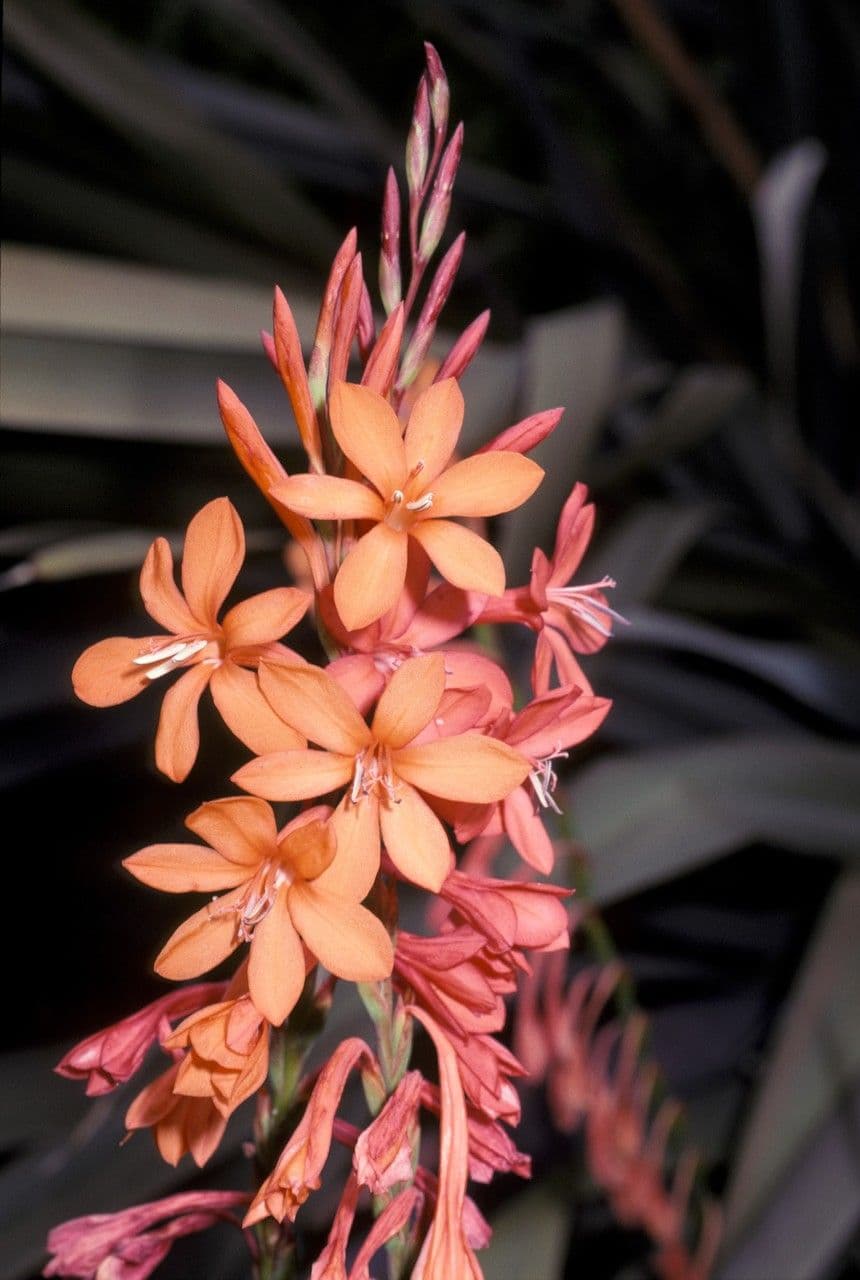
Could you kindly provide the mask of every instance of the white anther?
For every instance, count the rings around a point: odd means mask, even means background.
[[[169,650],[169,656],[155,667],[148,667],[144,674],[148,680],[152,681],[173,670],[181,663],[194,656],[206,647],[208,640],[201,638],[190,642],[181,642],[168,646],[156,656],[160,657]],[[140,665],[141,659],[132,660]],[[147,655],[148,661],[152,661],[151,657]]]
[[[364,768],[361,757],[357,755],[355,765],[355,771],[350,796],[352,802],[357,803],[362,791],[362,785],[364,774]]]
[[[391,498],[391,501],[396,504],[401,503],[404,499],[404,493],[399,488],[393,491]]]
[[[170,659],[176,654],[185,648],[186,642],[181,640],[173,642],[154,651],[145,653],[138,656],[132,660],[135,665],[148,665]]]
[[[406,509],[410,511],[418,512],[427,510],[431,508],[433,504],[434,494],[431,492],[426,494],[420,499],[412,501],[406,503]]]

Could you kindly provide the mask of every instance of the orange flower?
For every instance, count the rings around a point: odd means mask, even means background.
[[[405,878],[436,893],[452,868],[453,856],[445,829],[422,795],[485,803],[508,795],[529,774],[530,762],[505,743],[472,731],[410,746],[435,715],[445,691],[444,656],[436,654],[407,660],[397,669],[379,700],[370,728],[344,690],[324,671],[316,667],[260,664],[260,686],[274,708],[291,726],[323,748],[282,751],[260,757],[239,770],[232,779],[245,789],[267,799],[300,800],[325,794],[343,785],[351,788],[341,809],[356,844],[362,849],[368,876],[379,867],[379,831],[391,858]]]
[[[262,801],[248,797],[233,797],[204,804],[186,819],[186,825],[212,847],[184,844],[150,846],[126,859],[124,865],[142,882],[168,892],[230,890],[188,918],[169,939],[154,963],[157,973],[179,981],[202,974],[222,961],[244,942],[251,942],[247,982],[254,1005],[272,1024],[279,1025],[294,1007],[306,978],[306,963],[302,942],[333,974],[355,981],[379,980],[390,975],[393,962],[392,944],[381,922],[360,904],[375,876],[351,836],[351,823],[340,815],[325,823],[330,811],[322,806],[303,812],[278,833],[272,808]]]
[[[262,752],[299,745],[299,738],[275,716],[260,693],[253,672],[261,657],[298,659],[294,653],[275,642],[298,623],[310,603],[310,595],[295,588],[275,588],[232,607],[219,624],[217,615],[239,572],[245,553],[244,527],[227,497],[208,503],[191,521],[187,529],[182,564],[182,593],[175,586],[171,548],[164,537],[154,540],[140,573],[140,592],[148,612],[168,633],[147,638],[112,637],[89,647],[78,660],[71,676],[79,698],[93,706],[115,705],[131,699],[161,676],[180,670],[184,673],[165,695],[156,739],[156,766],[174,781],[184,781],[196,758],[199,744],[196,704],[208,684],[217,707],[229,729],[254,752]]]
[[[165,1049],[187,1049],[174,1084],[174,1092],[186,1097],[210,1098],[220,1114],[227,1117],[264,1083],[268,1071],[269,1049],[269,1026],[246,994],[204,1008],[186,1018],[164,1042]]]
[[[218,1146],[226,1128],[227,1121],[208,1097],[186,1097],[175,1094],[173,1090],[181,1064],[177,1062],[142,1091],[131,1104],[125,1118],[126,1128],[130,1131],[151,1127],[157,1147],[163,1159],[174,1167],[186,1152],[190,1152],[196,1164],[201,1167],[207,1162]]]
[[[334,601],[345,626],[351,631],[370,624],[393,606],[402,591],[406,573],[408,537],[418,540],[442,576],[456,586],[499,596],[505,589],[505,569],[497,551],[476,534],[448,518],[491,516],[517,508],[533,494],[543,475],[541,467],[518,453],[501,451],[477,455],[448,466],[461,431],[464,408],[462,395],[454,378],[432,385],[417,398],[403,435],[395,411],[383,397],[363,386],[338,383],[331,394],[329,408],[333,432],[344,454],[373,487],[353,479],[313,474],[293,476],[273,488],[272,495],[293,511],[314,519],[371,521],[373,527],[356,542],[341,565],[334,586]]]

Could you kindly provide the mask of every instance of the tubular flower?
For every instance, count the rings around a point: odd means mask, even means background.
[[[320,1073],[302,1118],[280,1155],[271,1173],[258,1190],[243,1223],[246,1228],[270,1216],[282,1223],[286,1216],[292,1221],[311,1192],[320,1187],[320,1175],[330,1150],[336,1113],[350,1074],[358,1064],[377,1071],[375,1057],[365,1042],[357,1037],[352,1037],[340,1043]]]
[[[140,591],[148,613],[167,632],[149,637],[112,637],[89,647],[77,661],[72,676],[75,691],[82,700],[94,706],[116,705],[131,699],[165,675],[183,671],[181,677],[164,695],[155,746],[157,767],[175,782],[183,781],[193,765],[200,745],[196,706],[208,684],[219,712],[231,731],[252,751],[261,752],[299,745],[298,737],[272,713],[259,691],[253,671],[262,657],[300,661],[297,655],[276,642],[299,622],[310,602],[309,594],[294,588],[278,588],[258,594],[230,609],[220,623],[217,615],[239,572],[245,553],[244,529],[236,510],[226,497],[208,503],[188,524],[182,563],[182,593],[175,586],[171,548],[164,537],[154,540],[140,574]]]
[[[234,775],[233,781],[254,794],[275,800],[300,800],[325,794],[340,786],[349,788],[344,804],[355,842],[361,844],[368,875],[378,869],[380,832],[392,860],[404,877],[436,893],[452,868],[453,856],[445,829],[422,794],[484,804],[503,798],[528,776],[529,762],[506,744],[472,731],[417,745],[413,742],[438,711],[445,689],[445,672],[442,654],[406,660],[394,674],[379,701],[370,728],[342,687],[326,672],[311,666],[261,665],[260,685],[275,710],[294,728],[323,748],[281,751],[253,760]]]
[[[196,984],[198,985],[173,991],[126,1018],[90,1036],[72,1048],[61,1060],[54,1069],[58,1074],[70,1079],[87,1079],[86,1096],[100,1096],[111,1091],[134,1075],[140,1067],[150,1046],[157,1040],[163,1044],[171,1029],[171,1019],[177,1019],[197,1010],[208,1001],[224,994],[225,983]]]
[[[168,892],[229,890],[182,923],[165,945],[155,963],[156,972],[175,981],[196,976],[217,965],[244,942],[250,942],[248,985],[254,1005],[272,1024],[279,1025],[295,1005],[304,983],[307,967],[302,942],[333,974],[356,981],[371,981],[389,976],[393,959],[390,939],[380,921],[360,904],[376,874],[365,867],[362,848],[351,836],[351,815],[342,813],[327,821],[330,811],[323,807],[306,810],[278,832],[272,807],[252,797],[233,797],[204,804],[186,820],[186,825],[210,845],[153,845],[127,858],[124,864],[141,882]]]
[[[601,649],[611,635],[613,623],[627,621],[609,606],[605,592],[616,585],[610,576],[582,586],[568,586],[587,549],[594,526],[594,505],[586,502],[588,487],[577,482],[560,515],[553,555],[550,560],[540,548],[534,550],[529,586],[508,589],[500,599],[488,600],[480,618],[482,622],[521,622],[538,632],[532,675],[533,691],[539,695],[550,689],[553,663],[557,669],[559,684],[575,685],[588,694],[593,691],[574,653],[589,654]]]
[[[413,1174],[413,1154],[417,1139],[417,1118],[423,1079],[419,1071],[409,1071],[403,1078],[397,1088],[368,1128],[359,1135],[354,1151],[353,1165],[360,1184],[369,1188],[374,1195],[381,1195],[399,1183],[411,1181]]]
[[[222,1220],[232,1221],[238,1228],[238,1220],[229,1211],[248,1200],[246,1193],[225,1191],[190,1191],[114,1213],[93,1214],[69,1220],[51,1231],[46,1245],[53,1256],[42,1273],[46,1277],[77,1277],[81,1280],[145,1280],[168,1254],[175,1239],[207,1229]]]
[[[500,451],[474,456],[449,466],[460,433],[464,409],[462,396],[454,378],[433,384],[417,398],[404,433],[390,404],[370,388],[339,382],[330,396],[331,428],[344,455],[370,483],[326,475],[294,475],[271,490],[274,497],[296,513],[319,520],[355,520],[371,522],[371,529],[357,540],[341,565],[334,583],[334,601],[344,625],[350,630],[365,627],[395,605],[405,582],[409,537],[418,541],[443,577],[456,586],[497,596],[505,590],[504,566],[498,552],[477,535],[449,518],[491,516],[517,508],[533,494],[543,475],[542,468],[519,453]]]
[[[422,1023],[434,1042],[438,1058],[440,1079],[440,1121],[439,1190],[436,1212],[412,1273],[412,1280],[432,1280],[436,1277],[450,1277],[457,1280],[482,1280],[482,1273],[463,1228],[463,1212],[469,1160],[469,1135],[466,1105],[455,1052],[439,1025],[424,1011],[412,1006],[406,1010]]]

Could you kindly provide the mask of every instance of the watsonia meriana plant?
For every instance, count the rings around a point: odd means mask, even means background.
[[[278,289],[265,349],[286,390],[307,458],[307,473],[288,475],[235,392],[219,383],[220,416],[239,461],[282,521],[303,560],[299,586],[278,586],[222,610],[244,563],[244,529],[229,499],[216,497],[189,521],[177,587],[169,544],[159,537],[146,556],[139,582],[150,633],[102,640],[80,656],[72,677],[80,698],[103,707],[146,693],[163,695],[154,749],[157,767],[177,784],[192,770],[199,749],[198,702],[207,688],[227,727],[253,755],[231,779],[238,792],[203,804],[185,820],[194,841],[149,845],[124,861],[132,875],[157,891],[206,896],[163,944],[154,968],[178,988],[70,1050],[57,1069],[101,1096],[132,1077],[156,1045],[165,1067],[131,1102],[127,1130],[150,1129],[163,1159],[175,1166],[187,1152],[202,1167],[217,1149],[231,1115],[246,1099],[256,1100],[247,1190],[195,1190],[113,1214],[83,1217],[53,1229],[46,1275],[138,1280],[152,1273],[177,1238],[228,1221],[248,1242],[249,1272],[260,1280],[279,1280],[299,1274],[303,1204],[320,1188],[330,1150],[341,1145],[351,1160],[326,1244],[311,1267],[311,1277],[369,1278],[371,1261],[394,1280],[455,1280],[482,1275],[476,1253],[491,1235],[466,1186],[506,1171],[529,1177],[530,1161],[509,1135],[521,1112],[514,1082],[526,1069],[501,1040],[508,998],[542,953],[564,952],[569,943],[568,889],[537,880],[554,869],[555,764],[598,728],[610,704],[593,692],[578,660],[606,643],[616,617],[606,598],[612,580],[572,586],[595,515],[579,484],[564,507],[552,559],[536,550],[530,584],[511,589],[483,521],[526,503],[544,475],[528,454],[560,422],[561,410],[546,410],[510,427],[469,458],[457,454],[465,407],[459,384],[487,330],[487,312],[472,321],[441,361],[429,358],[436,326],[462,260],[464,236],[455,239],[426,283],[446,223],[463,142],[461,125],[448,137],[448,83],[436,52],[428,45],[406,149],[406,212],[393,170],[387,174],[378,286],[386,318],[378,330],[354,230],[338,250],[327,282],[307,366],[289,303]],[[517,706],[508,676],[467,634],[474,623],[526,625],[537,637],[530,695]],[[356,984],[370,1022],[367,1034],[331,1043],[324,1026],[336,983]],[[284,641],[311,610],[328,665],[316,667]],[[428,933],[415,934],[397,925],[401,887],[428,897]],[[515,875],[499,879],[476,849],[506,835],[522,861]],[[353,1077],[363,1083],[365,1120],[359,1126],[338,1113]],[[411,1064],[414,1034],[426,1035],[438,1067],[430,1080]],[[233,956],[238,963],[224,981],[196,981]],[[408,281],[401,274],[401,229],[407,238]]]

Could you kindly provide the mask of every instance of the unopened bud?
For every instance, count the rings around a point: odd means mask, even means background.
[[[386,180],[382,214],[381,247],[379,269],[379,281],[380,293],[386,314],[390,314],[402,299],[402,288],[400,254],[400,235],[401,211],[399,190],[393,168],[389,168]]]
[[[431,111],[426,79],[422,74],[418,87],[413,115],[406,146],[406,177],[410,192],[414,194],[421,191],[427,171],[431,123]]]
[[[483,341],[488,327],[491,313],[486,309],[468,326],[456,341],[447,355],[433,381],[438,382],[450,377],[460,379],[473,360]]]
[[[418,248],[418,256],[421,261],[428,262],[442,237],[449,213],[454,182],[461,158],[463,142],[463,126],[461,122],[457,127],[443,154],[430,196],[422,225]]]
[[[429,94],[430,106],[433,122],[437,135],[444,134],[447,126],[450,95],[448,81],[440,58],[434,46],[428,42],[424,44],[427,67],[426,73],[429,84]]]

